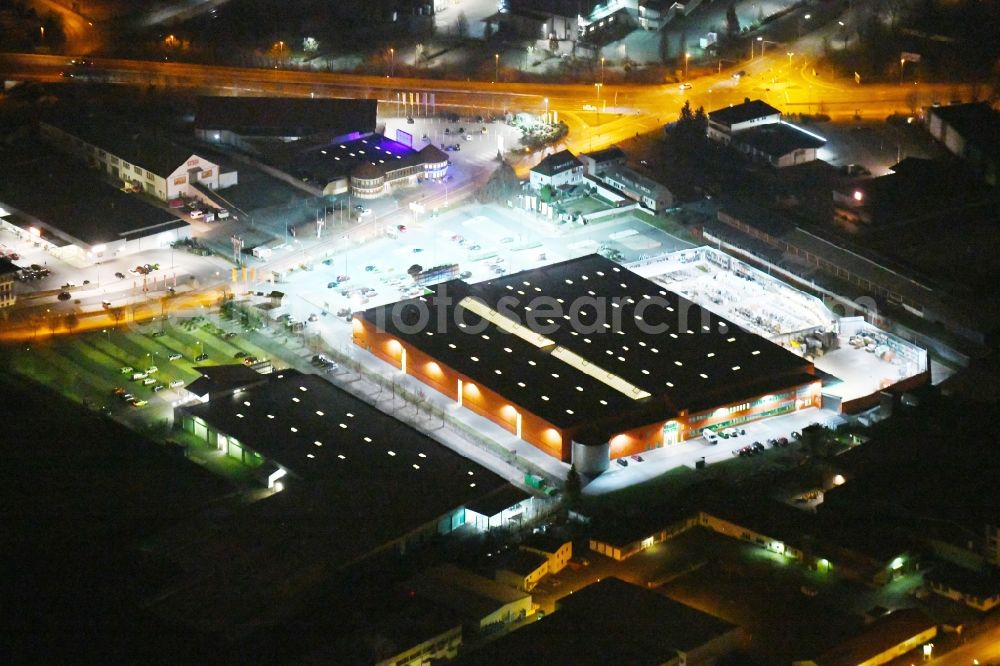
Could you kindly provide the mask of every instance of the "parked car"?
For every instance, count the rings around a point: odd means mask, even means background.
[[[732,79],[739,80],[745,76],[746,74],[745,70],[740,70],[732,75]]]
[[[220,220],[226,219],[230,217],[230,214],[228,210],[224,208],[221,208],[216,211],[216,217]]]
[[[195,361],[199,362],[208,360],[208,356],[206,353],[202,353],[195,357]]]
[[[339,287],[339,283],[335,281],[332,281],[327,283],[327,288],[329,289],[333,289]]]
[[[190,211],[189,216],[193,219],[199,219],[205,217],[205,212],[200,209],[194,209]]]
[[[171,388],[176,388],[180,387],[184,385],[184,381],[180,379],[170,381],[169,386]]]
[[[335,279],[339,282],[345,282],[350,280],[350,276],[348,275],[338,275]]]
[[[68,300],[72,298],[71,294],[67,292],[63,291],[58,294],[57,299],[63,301]]]
[[[616,459],[617,464],[623,467],[627,467],[628,465],[628,461],[624,458],[620,458]]]
[[[174,352],[174,353],[169,354],[168,359],[171,361],[179,360],[182,359],[182,354]]]
[[[124,279],[127,277],[121,272],[117,272],[114,274],[116,278],[120,279]]]
[[[679,90],[683,91],[692,89],[693,85],[690,83],[683,83],[679,86]]]

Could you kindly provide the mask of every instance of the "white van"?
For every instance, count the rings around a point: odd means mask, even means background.
[[[710,428],[705,427],[702,431],[702,435],[705,440],[711,444],[717,444],[719,439],[719,438],[716,432]]]

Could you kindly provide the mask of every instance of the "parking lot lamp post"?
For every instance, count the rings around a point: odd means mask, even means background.
[[[691,55],[690,52],[686,52],[685,55],[685,70],[684,75],[686,81],[688,78],[688,70],[689,60]]]
[[[494,83],[499,83],[499,54],[495,52],[495,76]]]
[[[393,47],[389,47],[390,57],[390,72],[389,76],[392,77],[394,74],[394,54],[395,52]]]
[[[794,56],[794,52],[787,52],[786,55],[788,56],[789,60],[789,67],[791,67],[792,63],[792,57]]]

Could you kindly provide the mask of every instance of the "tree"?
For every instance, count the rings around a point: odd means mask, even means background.
[[[65,316],[64,321],[64,325],[67,331],[71,332],[76,329],[79,325],[79,320],[76,314],[71,312]]]
[[[735,3],[731,3],[726,12],[726,26],[727,34],[731,36],[739,34],[740,30],[740,24],[735,7]]]
[[[552,202],[555,197],[555,190],[549,185],[544,185],[539,192],[539,196],[542,202],[548,203]]]
[[[465,40],[469,34],[469,22],[464,12],[460,12],[456,20],[455,29],[456,27],[456,33],[459,38]]]
[[[691,109],[690,101],[686,100],[680,112],[680,116],[678,122],[678,126],[691,123],[694,121],[694,115]]]
[[[571,465],[570,469],[567,475],[565,483],[565,502],[568,509],[575,509],[579,504],[582,488],[582,484],[580,476],[575,468],[575,465]]]
[[[693,117],[693,125],[698,135],[704,135],[707,133],[708,123],[708,118],[703,106],[699,106],[696,110]]]
[[[493,25],[491,21],[486,21],[484,29],[484,33],[483,37],[484,41],[490,41],[493,36]]]
[[[490,178],[476,194],[476,198],[480,203],[505,202],[517,194],[521,188],[520,182],[511,166],[503,160]]]

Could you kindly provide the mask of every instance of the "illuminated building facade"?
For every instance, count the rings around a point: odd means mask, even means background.
[[[356,313],[353,324],[355,343],[552,456],[575,464],[582,473],[596,474],[606,469],[610,460],[698,437],[706,427],[727,428],[762,418],[820,405],[820,384],[811,363],[596,254],[472,285],[457,280],[437,285],[429,295]]]

